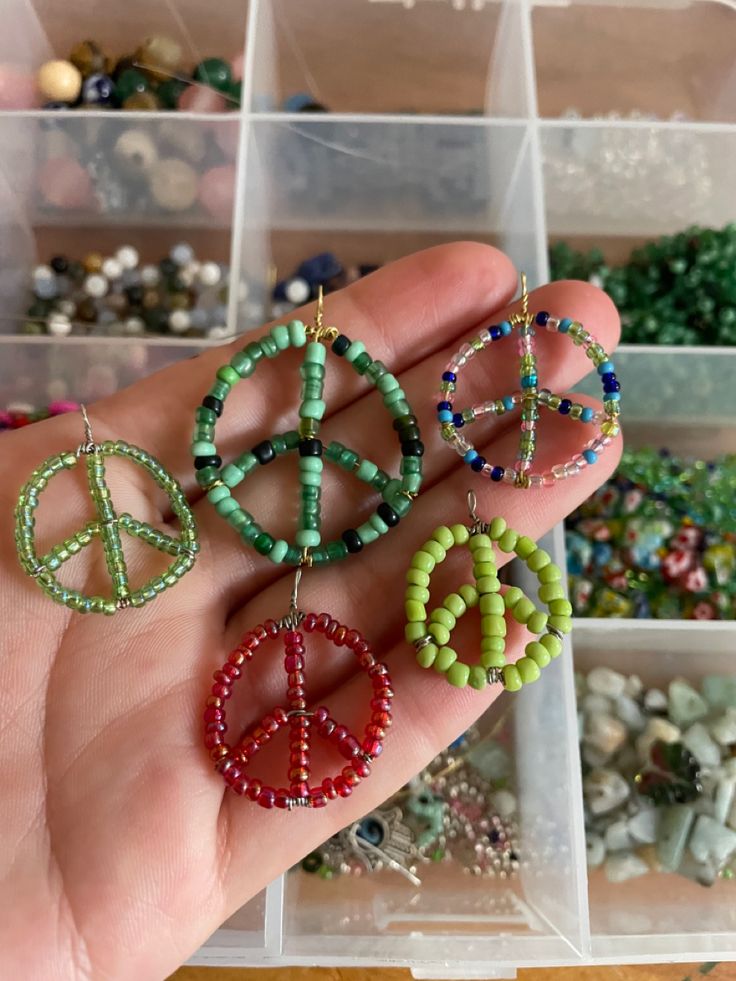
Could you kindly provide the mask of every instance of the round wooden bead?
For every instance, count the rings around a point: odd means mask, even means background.
[[[82,86],[82,74],[76,66],[68,61],[58,59],[49,61],[42,65],[37,74],[37,83],[39,90],[45,99],[56,102],[74,103],[79,97]]]
[[[135,178],[148,174],[159,160],[158,150],[155,142],[146,130],[137,127],[133,127],[122,132],[114,144],[113,153],[116,163],[122,172]]]
[[[154,200],[163,210],[171,212],[179,212],[189,210],[197,199],[198,191],[198,176],[192,167],[184,161],[177,158],[163,158],[153,165],[150,174],[150,189]]]

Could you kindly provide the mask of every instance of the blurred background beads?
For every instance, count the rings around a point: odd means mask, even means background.
[[[570,596],[575,616],[692,619],[736,619],[736,455],[724,455],[712,461],[690,460],[661,450],[645,449],[625,450],[617,473],[566,519],[566,543]]]
[[[83,40],[73,47],[67,59],[54,59],[41,65],[36,75],[37,100],[29,90],[26,97],[27,105],[12,108],[32,107],[39,98],[44,108],[104,108],[137,111],[171,110],[176,109],[219,112],[240,108],[242,57],[237,57],[231,62],[221,57],[208,57],[195,64],[187,63],[179,43],[169,37],[157,35],[146,38],[134,52],[116,58],[106,52],[93,40]]]
[[[25,403],[11,403],[5,408],[0,410],[0,431],[18,429],[22,428],[34,422],[41,421],[50,417],[66,413],[79,411],[80,407],[78,403],[68,400],[58,400],[43,407],[38,407]]]
[[[339,289],[379,268],[377,264],[367,264],[345,265],[333,252],[325,251],[306,258],[294,269],[291,275],[281,278],[278,273],[274,274],[275,282],[272,291],[271,317],[279,319],[296,307],[316,299],[321,287],[325,294]]]
[[[165,257],[156,263],[142,263],[137,249],[130,245],[121,245],[113,256],[90,252],[78,260],[62,255],[54,255],[47,264],[39,264],[31,273],[32,298],[18,332],[32,335],[49,334],[60,338],[68,335],[133,336],[146,334],[223,339],[234,334],[234,327],[228,324],[227,313],[229,268],[207,259],[198,259],[190,243],[177,242]],[[240,286],[241,297],[247,296],[247,287]]]
[[[620,310],[622,325],[622,341],[629,343],[688,345],[695,344],[736,345],[736,224],[730,224],[721,229],[690,227],[677,234],[664,236],[633,251],[627,263],[616,267],[609,267],[599,249],[581,253],[563,242],[555,243],[550,250],[551,279],[583,279],[592,282],[607,292]]]
[[[600,868],[610,882],[619,883],[655,872],[675,872],[708,887],[722,879],[732,879],[736,871],[736,684],[732,676],[708,675],[697,685],[684,678],[674,678],[663,688],[647,688],[637,675],[626,676],[604,665],[576,675],[588,866],[590,871]]]

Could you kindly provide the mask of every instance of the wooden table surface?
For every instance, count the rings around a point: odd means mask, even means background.
[[[679,964],[565,968],[522,969],[518,973],[518,981],[736,981],[736,963]],[[412,981],[410,972],[404,969],[344,968],[227,968],[183,967],[171,976],[170,981],[252,981]]]

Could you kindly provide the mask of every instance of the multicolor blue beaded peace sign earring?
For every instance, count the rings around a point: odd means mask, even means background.
[[[619,432],[620,390],[613,363],[596,339],[578,322],[567,318],[559,319],[544,311],[533,314],[529,312],[526,276],[522,273],[522,310],[505,321],[482,330],[461,347],[453,357],[442,375],[437,415],[442,438],[455,449],[472,470],[496,482],[504,482],[520,488],[553,486],[560,480],[577,475],[587,466],[595,464],[602,453]],[[568,336],[576,346],[582,346],[600,376],[603,389],[603,409],[596,411],[538,386],[538,371],[534,340],[537,327]],[[457,411],[454,407],[459,372],[480,352],[518,331],[521,390]],[[531,472],[537,444],[536,431],[540,405],[572,419],[598,428],[596,432],[569,461],[557,463],[545,472]],[[518,407],[521,411],[521,435],[515,467],[491,463],[478,452],[462,430],[487,414],[502,415]]]
[[[266,808],[323,807],[332,799],[348,796],[359,781],[369,775],[390,725],[393,692],[387,667],[376,659],[361,633],[340,624],[327,613],[306,613],[298,609],[296,589],[303,568],[344,560],[390,531],[407,514],[421,485],[423,447],[416,419],[397,379],[365,350],[365,346],[324,325],[321,293],[313,327],[296,320],[272,328],[264,337],[245,346],[217,371],[215,381],[197,410],[192,452],[197,479],[217,511],[248,545],[273,562],[298,566],[290,610],[279,619],[270,619],[250,630],[216,673],[205,709],[205,745],[229,788]],[[224,466],[214,441],[216,424],[235,385],[252,375],[262,358],[274,359],[291,347],[304,348],[298,428],[263,440]],[[359,375],[367,377],[379,391],[399,439],[402,458],[399,477],[394,478],[337,441],[324,446],[318,434],[327,406],[322,398],[328,347],[332,354],[347,361]],[[361,738],[354,736],[346,726],[336,723],[325,706],[312,711],[307,708],[305,634],[321,633],[337,646],[351,649],[371,682],[370,717]],[[299,524],[293,543],[272,537],[230,493],[251,473],[283,453],[298,452],[300,493]],[[284,644],[284,667],[287,677],[286,706],[276,706],[254,727],[227,743],[226,703],[245,666],[262,644],[282,636]],[[324,544],[321,536],[320,493],[324,458],[356,476],[381,494],[382,500],[368,521],[342,532],[341,537]],[[245,773],[252,758],[282,726],[290,730],[290,755],[286,786],[272,787]],[[311,740],[316,735],[331,742],[348,764],[334,777],[328,777],[315,785],[311,783]]]
[[[76,451],[63,452],[49,458],[33,471],[28,482],[22,487],[15,511],[15,540],[21,566],[50,598],[76,611],[112,614],[127,607],[139,607],[153,600],[193,567],[199,547],[195,520],[180,484],[158,460],[144,450],[120,440],[95,443],[86,408],[81,406],[86,436]],[[65,470],[74,470],[84,457],[89,489],[97,514],[81,529],[39,557],[35,532],[35,513],[40,496],[54,477]],[[125,513],[117,515],[106,480],[105,460],[116,455],[141,467],[167,495],[173,512],[182,526],[179,540]],[[112,585],[112,597],[88,596],[59,582],[55,574],[62,564],[98,539],[102,542],[107,569]],[[139,539],[174,558],[167,570],[135,590],[130,586],[120,532]]]

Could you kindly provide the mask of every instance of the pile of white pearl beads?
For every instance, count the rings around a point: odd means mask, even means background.
[[[235,333],[227,318],[228,267],[210,260],[199,260],[190,244],[180,241],[157,263],[142,264],[137,249],[131,245],[122,245],[112,255],[88,254],[79,262],[62,255],[54,256],[48,264],[38,265],[32,272],[33,299],[19,332],[29,334],[50,334],[59,338],[73,333],[135,336],[147,334],[225,339]]]

